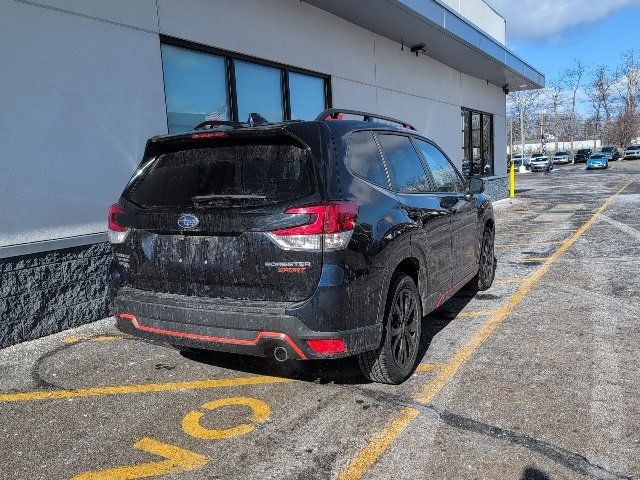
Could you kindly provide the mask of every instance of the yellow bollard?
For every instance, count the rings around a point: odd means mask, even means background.
[[[510,176],[510,198],[514,198],[515,196],[515,165],[513,161],[511,161]]]

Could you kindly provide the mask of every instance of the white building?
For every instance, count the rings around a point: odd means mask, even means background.
[[[211,112],[241,121],[249,111],[259,111],[270,120],[312,118],[326,106],[358,109],[405,119],[437,142],[451,158],[466,173],[486,176],[487,189],[497,197],[506,194],[505,91],[543,87],[545,77],[505,47],[505,20],[481,0],[119,0],[0,0],[0,109],[0,134],[3,146],[0,161],[0,347],[97,318],[105,313],[105,274],[111,253],[105,242],[106,214],[139,162],[147,137],[192,127]]]

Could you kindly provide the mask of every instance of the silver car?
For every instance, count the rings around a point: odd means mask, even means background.
[[[543,171],[550,172],[553,168],[553,161],[550,157],[544,156],[539,156],[531,158],[530,167],[532,172],[537,171]]]
[[[640,145],[630,145],[625,149],[623,158],[626,160],[632,159],[636,159],[640,158]]]
[[[570,152],[564,151],[560,151],[555,153],[555,154],[552,158],[554,165],[557,164],[567,164],[571,163],[571,156]]]

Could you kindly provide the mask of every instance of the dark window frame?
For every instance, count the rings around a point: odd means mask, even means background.
[[[373,136],[383,163],[389,185],[389,190],[397,194],[408,195],[431,195],[437,193],[433,191],[434,187],[434,183],[429,169],[420,151],[415,142],[415,136],[404,132],[391,130],[372,130]],[[429,185],[430,190],[418,192],[404,192],[398,189],[391,177],[391,173],[383,150],[378,138],[379,135],[385,135],[402,136],[408,138],[414,150],[423,170],[426,179]]]
[[[435,194],[460,195],[460,192],[440,191],[436,190],[436,182],[431,168],[421,148],[417,145],[417,141],[421,141],[434,147],[444,158],[453,169],[464,190],[468,187],[468,181],[442,149],[433,141],[424,137],[412,136],[412,140],[421,160],[422,161],[427,172],[430,184],[434,190],[428,193]]]
[[[375,186],[390,192],[394,192],[391,181],[390,176],[386,162],[385,162],[383,154],[374,130],[368,129],[362,129],[358,130],[354,130],[349,133],[349,143],[344,157],[345,159],[345,165],[347,169],[352,175],[369,184]],[[368,179],[363,177],[351,169],[350,161],[351,139],[354,134],[363,132],[368,133],[371,137],[376,148],[377,153],[384,172],[386,183],[386,185],[380,185]]]
[[[494,136],[495,130],[495,123],[494,114],[478,110],[465,107],[461,107],[461,114],[470,115],[469,122],[468,143],[464,146],[464,137],[465,133],[463,124],[461,131],[463,140],[462,151],[468,150],[470,158],[468,159],[470,163],[470,175],[466,176],[463,175],[463,178],[468,179],[476,177],[479,178],[495,175],[495,141]],[[484,139],[484,127],[485,117],[489,117],[491,124],[490,134],[491,160],[491,174],[484,174],[484,168],[485,162],[483,161],[481,165],[482,172],[478,175],[473,175],[473,114],[480,114],[479,134],[480,138],[479,150],[482,157],[485,150]],[[462,159],[464,160],[464,154]]]
[[[238,117],[238,106],[235,73],[235,60],[244,61],[263,66],[279,69],[281,74],[281,88],[283,121],[291,120],[291,104],[288,73],[296,73],[324,79],[325,109],[332,108],[331,76],[329,75],[293,66],[230,51],[182,39],[160,34],[160,40],[161,44],[192,50],[197,52],[219,56],[225,59],[229,111],[231,121],[240,121]],[[166,90],[165,93],[165,109],[166,107]],[[167,119],[167,130],[168,128],[168,117]]]

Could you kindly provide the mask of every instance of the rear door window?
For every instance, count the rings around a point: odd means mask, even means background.
[[[376,134],[380,144],[389,173],[392,185],[396,191],[404,193],[413,193],[428,192],[430,189],[429,181],[418,155],[409,137],[403,135],[387,134]]]
[[[350,137],[349,149],[347,157],[347,164],[350,171],[359,177],[374,184],[385,188],[389,187],[387,178],[377,145],[375,143],[372,132],[368,131],[362,131],[358,132],[354,132]]]
[[[441,151],[433,145],[425,141],[416,139],[416,144],[422,153],[429,168],[437,192],[459,193],[465,191],[465,184],[457,173],[455,169]]]
[[[128,194],[130,200],[142,206],[174,206],[178,207],[204,205],[219,206],[256,206],[281,203],[309,195],[313,192],[312,172],[308,150],[288,137],[240,139],[216,139],[216,145],[168,152],[159,156]]]

